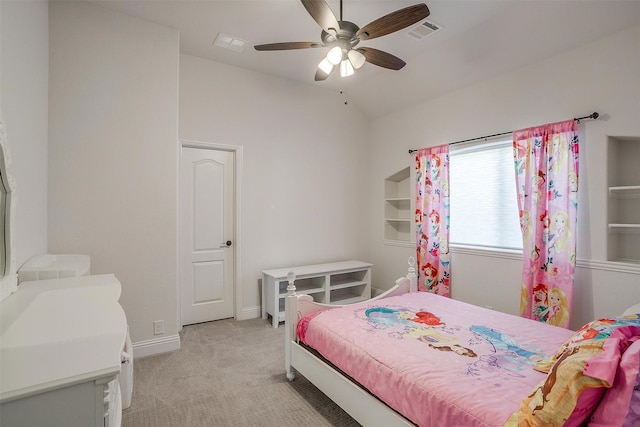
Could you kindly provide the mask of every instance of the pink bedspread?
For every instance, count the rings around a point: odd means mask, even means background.
[[[520,402],[545,375],[532,369],[534,362],[554,353],[572,331],[464,303],[425,292],[420,292],[324,311],[307,322],[300,322],[308,327],[297,334],[304,343],[314,348],[339,368],[408,419],[421,426],[501,426],[518,407]]]

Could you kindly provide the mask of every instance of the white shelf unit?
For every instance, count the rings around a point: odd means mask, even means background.
[[[640,263],[640,168],[636,165],[640,164],[640,137],[608,137],[608,144],[608,233],[607,256],[608,260],[636,264]]]
[[[284,306],[288,283],[287,278],[288,272],[293,272],[297,275],[295,281],[296,293],[311,295],[315,302],[330,304],[348,304],[363,301],[371,298],[371,272],[372,264],[359,261],[343,261],[331,263],[274,269],[263,271],[262,290],[262,318],[266,319],[271,315],[273,328],[277,328],[279,323],[285,319]]]
[[[410,167],[407,167],[384,179],[384,227],[383,231],[384,241],[388,243],[411,243],[414,237],[412,231],[411,187],[410,172]]]

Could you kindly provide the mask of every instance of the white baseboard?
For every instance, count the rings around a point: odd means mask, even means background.
[[[133,354],[134,358],[149,356],[166,352],[178,350],[180,349],[180,338],[178,334],[169,336],[143,341],[133,343]]]
[[[257,318],[261,316],[261,307],[259,306],[255,306],[253,307],[247,307],[243,308],[241,312],[236,315],[236,319],[239,320],[246,320],[253,319]]]
[[[178,334],[170,336],[162,337],[150,340],[140,341],[133,343],[133,352],[134,358],[149,356],[166,352],[178,350],[180,349],[180,338]],[[241,312],[237,314],[236,319],[239,320],[246,320],[258,318],[261,316],[261,310],[260,306],[255,306],[253,307],[243,308]]]

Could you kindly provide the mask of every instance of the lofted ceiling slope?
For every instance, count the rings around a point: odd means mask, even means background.
[[[179,30],[181,52],[226,64],[326,88],[333,91],[345,91],[350,103],[372,118],[392,113],[465,86],[523,67],[640,23],[640,0],[425,0],[431,12],[428,20],[443,28],[419,41],[407,34],[412,27],[360,44],[386,51],[404,60],[408,64],[397,72],[367,63],[352,76],[343,79],[335,71],[326,81],[314,82],[316,66],[326,54],[327,48],[260,52],[253,50],[255,44],[296,41],[319,42],[321,29],[307,12],[299,0],[161,0],[89,0],[104,7]],[[420,2],[399,0],[343,0],[343,19],[362,26],[386,14]],[[241,52],[224,49],[212,44],[219,32],[248,42]],[[339,0],[326,0],[339,20],[340,9]]]

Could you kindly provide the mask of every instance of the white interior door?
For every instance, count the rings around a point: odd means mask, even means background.
[[[180,217],[181,317],[183,325],[234,317],[234,222],[234,153],[229,151],[182,146],[180,204],[181,213]]]

